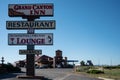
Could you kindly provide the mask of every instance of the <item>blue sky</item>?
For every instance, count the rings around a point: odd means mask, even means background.
[[[26,46],[9,46],[8,43],[8,33],[25,33],[28,31],[26,30],[7,30],[6,27],[6,21],[13,20],[24,20],[20,17],[9,17],[8,14],[8,4],[26,4],[53,3],[54,5],[54,16],[52,17],[42,17],[36,20],[56,20],[56,29],[54,30],[35,30],[36,33],[53,33],[54,35],[54,42],[53,46],[35,46],[35,49],[42,49],[43,54],[48,55],[52,57],[55,56],[55,50],[59,49],[63,51],[63,57],[67,56],[69,60],[70,59],[73,59],[81,61],[82,60],[86,61],[91,59],[93,63],[97,65],[98,64],[103,65],[101,64],[114,65],[120,64],[120,13],[120,0],[2,0],[4,1],[0,1],[1,2],[0,9],[0,57],[4,56],[6,62],[13,62],[21,59],[25,59],[27,57],[24,55],[19,55],[18,51],[20,50],[18,49],[26,49]]]

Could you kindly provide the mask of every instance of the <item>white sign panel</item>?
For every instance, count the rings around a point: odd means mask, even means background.
[[[19,33],[16,33],[12,34],[8,34],[8,45],[53,45],[53,34],[51,33],[47,33],[33,34],[25,34]]]
[[[53,4],[49,3],[51,4],[10,4],[8,5],[9,9],[8,13],[10,17],[12,17],[17,16],[15,17],[20,16],[53,16],[53,8],[54,8]]]
[[[31,28],[36,29],[55,29],[55,20],[42,20],[40,21],[6,21],[6,28],[9,29],[27,29]]]
[[[19,54],[22,54],[20,55],[25,54],[42,54],[42,50],[19,50]]]

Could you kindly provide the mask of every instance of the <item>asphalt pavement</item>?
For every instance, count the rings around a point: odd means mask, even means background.
[[[43,80],[100,80],[102,79],[92,78],[79,74],[75,74],[73,70],[74,69],[60,69],[56,68],[58,69],[35,69],[35,75],[38,76],[44,76],[44,79]],[[26,73],[26,69],[24,68],[22,68],[23,73],[14,73],[4,74],[0,75],[0,80],[24,80],[24,79],[21,79],[16,78],[16,76],[25,75],[26,75],[25,71]],[[25,79],[25,80],[40,80],[42,79]]]

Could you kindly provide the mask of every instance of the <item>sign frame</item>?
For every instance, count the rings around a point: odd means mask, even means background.
[[[40,54],[41,55],[42,54],[42,50],[19,50],[19,54],[21,55],[28,54]]]
[[[8,15],[11,17],[17,17],[30,16],[53,16],[54,14],[54,7],[53,3],[43,3],[39,4],[8,4]],[[37,14],[39,15],[36,15]]]
[[[53,45],[53,33],[35,33],[35,34],[26,34],[26,33],[10,33],[8,34],[8,45],[41,45],[42,46],[42,45]],[[24,41],[22,39],[21,37],[18,36],[22,36],[23,37]],[[12,37],[13,37],[14,41],[12,40]],[[32,42],[35,42],[35,44],[33,44]],[[25,42],[28,42],[29,44],[26,43]],[[39,37],[42,36],[42,38]],[[45,39],[48,39],[48,40],[45,40]],[[14,36],[16,36],[15,38]],[[26,37],[28,37],[26,38]],[[49,43],[49,42],[51,42]],[[19,43],[17,44],[17,43]],[[11,36],[12,36],[12,37]],[[26,37],[25,36],[26,36]],[[34,38],[34,39],[33,39]],[[11,40],[10,40],[11,39]],[[25,40],[26,39],[26,40]],[[11,40],[12,40],[12,41]],[[35,42],[36,41],[36,42]],[[37,44],[38,43],[38,44]]]
[[[34,29],[43,29],[41,30],[50,29],[55,29],[56,27],[56,21],[54,20],[40,20],[36,21],[6,21],[6,29],[11,30],[16,30],[18,29],[22,30],[31,28]]]

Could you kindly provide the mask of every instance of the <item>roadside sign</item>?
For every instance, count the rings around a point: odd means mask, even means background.
[[[11,33],[13,34],[8,34],[8,45],[53,45],[53,34],[51,33],[43,33],[31,34],[17,33]]]
[[[53,10],[54,7],[52,3],[46,4],[48,3],[44,4],[9,4],[8,7],[8,13],[10,17],[15,17],[28,16],[53,16],[53,12],[54,8]]]
[[[39,21],[6,21],[6,28],[9,29],[26,29],[30,28],[37,29],[55,29],[55,20],[41,20]]]
[[[21,55],[28,54],[42,54],[42,50],[19,50],[19,54]]]

